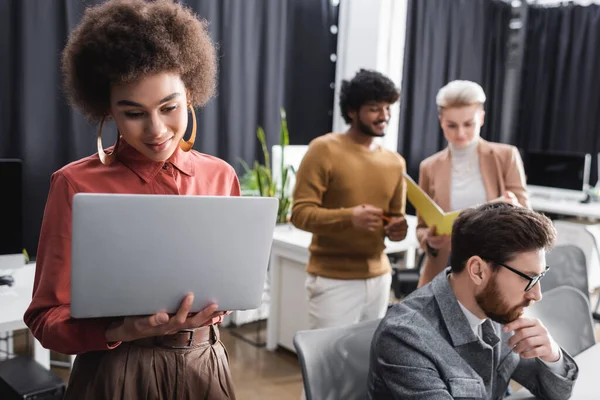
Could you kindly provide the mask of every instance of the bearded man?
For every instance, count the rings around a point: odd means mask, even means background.
[[[405,217],[406,192],[403,174],[406,170],[405,160],[397,153],[384,148],[375,140],[384,136],[390,118],[391,106],[398,101],[400,95],[393,81],[376,71],[362,69],[350,80],[343,80],[340,92],[340,110],[348,126],[347,132],[332,132],[318,137],[311,142],[297,172],[291,221],[296,228],[313,233],[305,285],[307,293],[309,325],[311,329],[342,326],[382,318],[388,308],[391,286],[391,264],[385,252],[385,237],[395,242],[406,238],[407,224]]]
[[[556,234],[552,222],[545,216],[525,208],[503,203],[490,203],[463,211],[454,223],[451,240],[451,266],[433,280],[390,309],[380,324],[374,336],[371,349],[369,381],[369,399],[433,400],[462,398],[499,399],[504,398],[511,378],[525,387],[538,398],[552,400],[568,399],[579,370],[572,357],[557,344],[539,320],[523,316],[524,309],[542,298],[540,281],[549,270],[544,253],[554,245]]]

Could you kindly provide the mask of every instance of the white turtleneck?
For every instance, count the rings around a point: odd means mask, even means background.
[[[455,148],[452,144],[448,144],[451,156],[451,179],[450,210],[459,210],[487,202],[487,196],[480,168],[479,161],[478,146],[479,140],[473,140],[473,142],[463,148]]]

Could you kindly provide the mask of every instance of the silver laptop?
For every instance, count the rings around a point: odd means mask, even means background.
[[[71,315],[75,318],[83,318],[154,314],[159,311],[176,312],[184,296],[192,291],[195,297],[191,312],[196,312],[215,301],[221,310],[241,310],[258,308],[261,302],[268,265],[279,200],[274,198],[160,195],[98,194],[76,194],[73,199],[72,244]]]

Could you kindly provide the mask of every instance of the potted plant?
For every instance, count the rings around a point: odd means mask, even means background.
[[[295,172],[292,166],[285,166],[285,147],[289,145],[289,135],[285,110],[281,109],[280,143],[281,149],[281,156],[280,167],[281,175],[278,183],[273,176],[271,165],[271,159],[266,140],[264,129],[259,126],[256,134],[262,149],[264,160],[264,165],[255,160],[252,169],[244,160],[240,160],[245,172],[240,181],[243,195],[251,195],[267,197],[276,197],[279,201],[279,206],[277,216],[277,224],[288,223],[288,217],[292,201],[289,185],[289,180],[291,176]]]

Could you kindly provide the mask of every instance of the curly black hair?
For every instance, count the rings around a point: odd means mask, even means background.
[[[365,69],[360,69],[351,81],[343,80],[342,83],[340,97],[340,103],[341,113],[346,123],[351,124],[351,119],[349,115],[349,111],[358,111],[361,106],[369,102],[386,102],[392,104],[396,102],[399,98],[400,94],[393,82],[388,78],[379,72]]]
[[[110,0],[100,5],[87,8],[80,23],[71,34],[62,55],[62,68],[64,79],[64,89],[70,103],[79,110],[91,121],[98,121],[108,114],[110,106],[110,85],[134,82],[147,75],[163,72],[170,72],[179,74],[188,92],[188,101],[195,106],[204,105],[214,94],[216,86],[217,63],[216,50],[207,30],[208,23],[198,17],[189,9],[171,0],[158,0],[150,2],[143,0]]]

